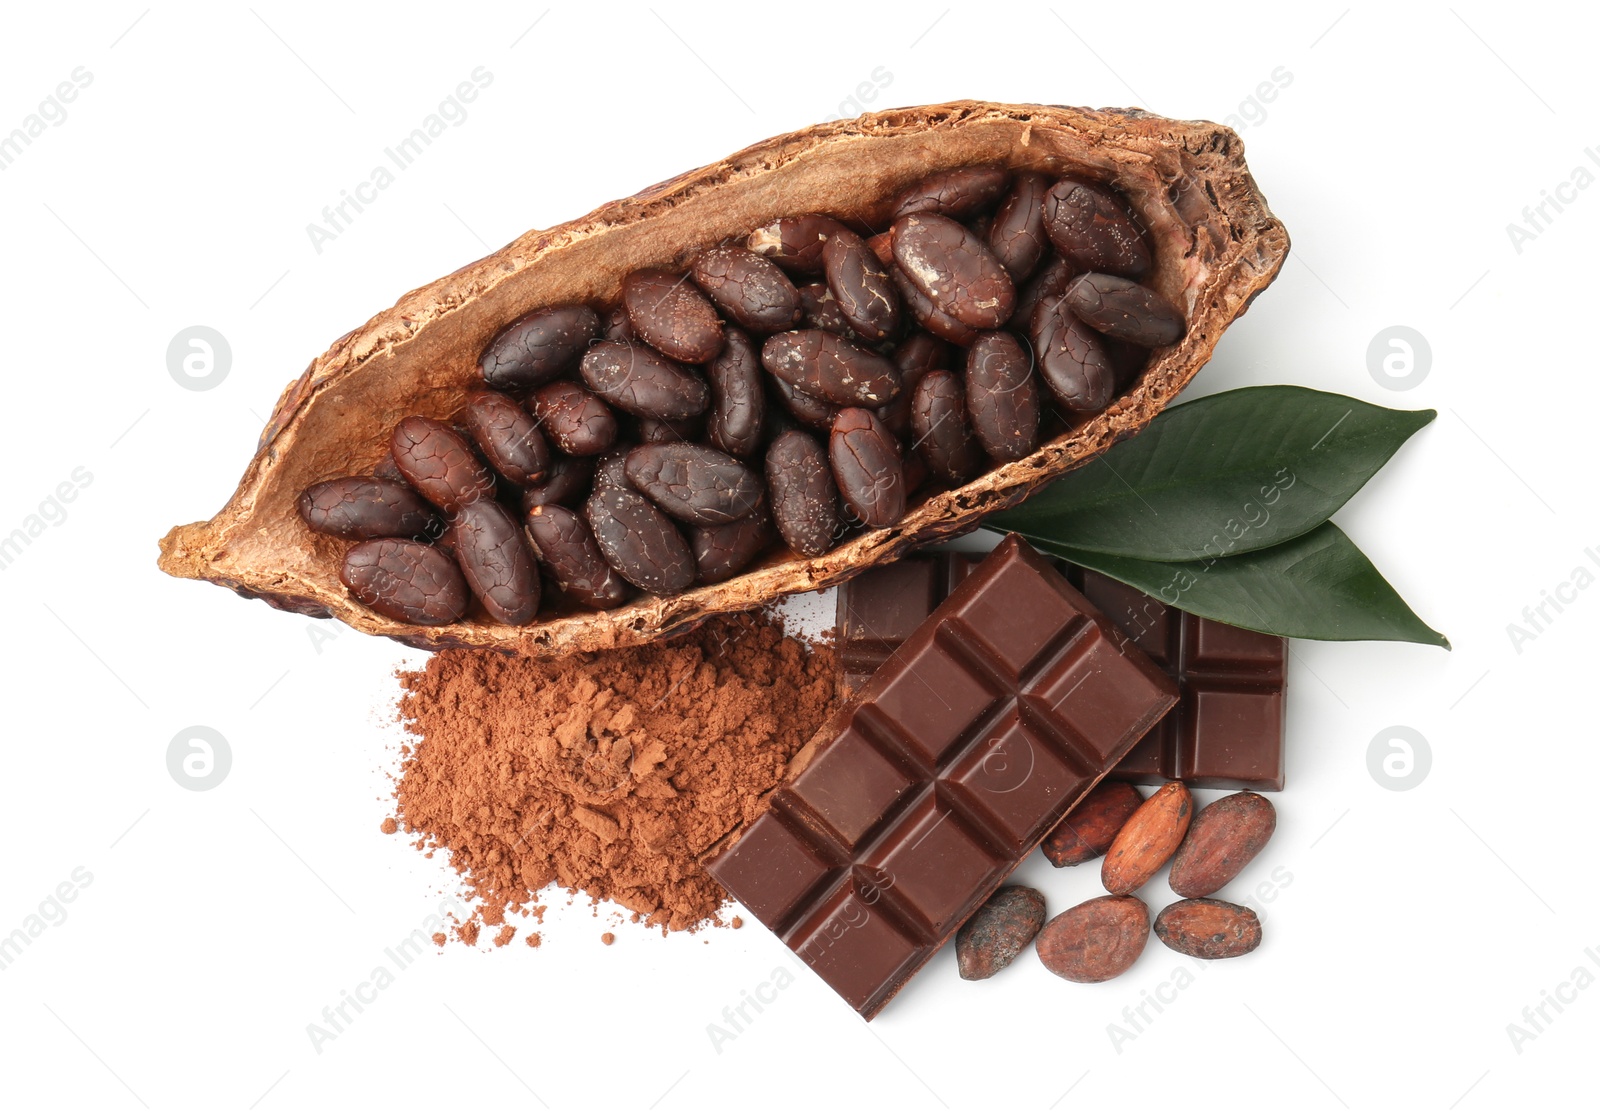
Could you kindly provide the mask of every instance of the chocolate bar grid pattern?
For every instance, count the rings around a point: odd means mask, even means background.
[[[1120,636],[1044,559],[1008,540],[941,609],[941,620],[917,632],[857,702],[837,733],[732,846],[707,864],[711,874],[864,1016],[871,1018],[1175,699],[1174,688],[1139,654],[1119,650]]]
[[[1067,578],[1182,687],[1180,704],[1118,764],[1111,777],[1142,783],[1159,783],[1178,778],[1195,787],[1281,791],[1284,785],[1284,701],[1287,643],[1284,638],[1260,634],[1189,615],[1097,572],[1059,563]],[[859,688],[928,613],[973,569],[981,555],[933,551],[868,571],[839,589],[838,618],[845,688]]]

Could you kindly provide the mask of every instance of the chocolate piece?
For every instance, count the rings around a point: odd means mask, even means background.
[[[1052,827],[1176,701],[1176,687],[1042,557],[1017,536],[1009,536],[957,588],[806,747],[798,774],[773,796],[765,812],[705,863],[710,873],[865,1017],[871,1019],[964,922]]]
[[[1156,663],[1181,683],[1180,704],[1115,767],[1113,777],[1148,785],[1180,779],[1192,787],[1281,791],[1284,786],[1284,711],[1287,647],[1285,638],[1256,633],[1185,613],[1103,575],[1062,563],[1066,576]],[[972,568],[971,557],[953,558],[951,553],[923,553],[866,573],[840,587],[837,602],[844,688],[860,687],[914,627],[922,610],[931,611]]]

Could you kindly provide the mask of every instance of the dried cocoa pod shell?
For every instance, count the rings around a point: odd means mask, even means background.
[[[207,580],[296,613],[337,617],[356,628],[426,648],[485,647],[545,656],[640,643],[683,631],[713,614],[746,610],[789,593],[832,585],[919,547],[958,535],[1140,429],[1173,400],[1210,356],[1224,330],[1274,278],[1286,258],[1289,239],[1250,177],[1237,134],[1218,124],[1178,121],[1146,113],[961,101],[870,113],[773,138],[550,229],[531,231],[504,248],[416,291],[338,340],[283,391],[235,494],[212,520],[175,527],[162,541],[160,565],[173,576]],[[1154,267],[1141,279],[1184,311],[1187,334],[1157,357],[1125,397],[1017,461],[997,466],[963,486],[920,496],[894,527],[861,532],[813,559],[776,551],[731,580],[667,595],[646,595],[612,611],[541,618],[523,627],[469,620],[434,628],[389,619],[358,602],[338,580],[346,542],[312,533],[294,508],[301,490],[329,477],[369,473],[383,457],[390,429],[407,414],[452,415],[481,380],[477,357],[500,330],[534,308],[579,303],[602,309],[618,305],[625,276],[645,264],[686,271],[698,253],[795,213],[844,213],[886,229],[896,196],[936,171],[987,164],[1090,179],[1117,187],[1137,211],[1154,246]]]

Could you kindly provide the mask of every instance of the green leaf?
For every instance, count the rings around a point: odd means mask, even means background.
[[[1102,554],[1019,533],[1040,549],[1121,581],[1184,611],[1251,630],[1278,635],[1332,641],[1375,640],[1402,641],[1451,648],[1447,639],[1420,620],[1351,540],[1335,525],[1328,521],[1306,534],[1269,548],[1216,560],[1162,563]]]
[[[1214,559],[1274,546],[1309,531],[1328,519],[1418,430],[1434,419],[1435,411],[1395,411],[1340,395],[1282,385],[1242,388],[1175,406],[1158,415],[1146,430],[1064,476],[1015,509],[989,518],[987,526],[1110,555],[1160,561]]]

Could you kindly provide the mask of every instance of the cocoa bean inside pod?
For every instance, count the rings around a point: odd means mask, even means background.
[[[750,609],[789,593],[831,585],[913,548],[957,535],[1142,427],[1175,397],[1208,358],[1224,330],[1275,277],[1289,244],[1250,177],[1238,138],[1225,127],[1130,113],[964,101],[867,114],[776,137],[564,224],[531,232],[502,249],[402,298],[337,341],[283,391],[235,494],[211,521],[175,527],[162,542],[161,566],[176,576],[208,580],[286,609],[325,611],[359,629],[427,647],[491,647],[533,655],[558,655],[648,641],[713,614]],[[810,240],[752,236],[798,214],[836,215],[863,237],[890,228],[897,199],[939,174],[983,167],[1004,169],[1001,192],[1028,172],[1108,188],[1134,216],[1150,260],[1136,279],[1182,312],[1186,330],[1174,344],[1155,349],[1137,379],[1106,410],[1086,412],[1024,459],[993,466],[962,486],[931,485],[910,501],[896,524],[832,538],[820,553],[804,556],[777,550],[725,581],[693,587],[694,556],[681,536],[667,566],[678,589],[644,596],[604,612],[548,612],[526,625],[505,624],[478,613],[439,625],[448,610],[397,617],[367,605],[339,579],[350,541],[312,531],[296,507],[302,492],[319,481],[372,474],[398,421],[413,415],[443,421],[460,413],[468,392],[485,386],[521,395],[554,380],[573,380],[593,343],[635,272],[655,269],[682,280],[641,339],[674,347],[679,361],[713,360],[718,336],[689,274],[698,255],[722,244],[744,244],[783,268],[782,253],[800,253],[811,272],[785,268],[792,282],[819,277],[828,222],[810,222]],[[1127,274],[1137,268],[1091,260],[1103,213],[1075,194],[1047,227],[1054,250],[1075,253],[1080,269]],[[634,390],[663,387],[652,378],[612,386],[644,415],[671,420],[704,413],[711,396],[699,371],[678,365],[697,389],[675,384],[650,401]],[[467,486],[418,493],[448,513],[479,488],[476,468],[462,459]],[[903,319],[937,321],[899,288]],[[585,308],[542,322],[525,317],[552,308]],[[981,211],[953,219],[982,229]],[[479,359],[501,339],[481,373]],[[552,476],[566,457],[552,456]]]

